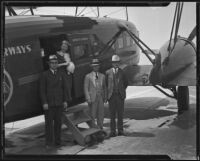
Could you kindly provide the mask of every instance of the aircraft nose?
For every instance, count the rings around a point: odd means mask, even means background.
[[[117,25],[119,29],[128,30],[128,25],[121,22],[117,22],[119,23]]]
[[[162,46],[160,50],[161,58],[161,62],[162,78],[168,82],[169,82],[177,78],[181,73],[185,73],[183,71],[187,70],[192,64],[193,67],[196,61],[196,54],[195,45],[191,42],[186,44],[185,46],[185,42],[188,40],[184,38],[181,38],[180,36],[174,46],[174,40],[172,40],[171,49],[172,50],[168,50],[169,42],[169,41]],[[193,74],[189,73],[187,73],[188,76],[189,74],[191,78],[190,79],[194,78]],[[177,79],[176,84],[177,86],[181,80]],[[188,80],[189,81],[184,81],[186,82],[190,81]]]

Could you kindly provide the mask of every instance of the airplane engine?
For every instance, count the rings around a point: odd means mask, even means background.
[[[169,85],[180,86],[192,86],[196,85],[196,51],[194,43],[191,42],[184,38],[180,37],[179,36],[174,46],[174,39],[172,40],[170,45],[170,49],[169,50],[169,45],[170,41],[167,42],[160,48],[159,53],[156,58],[154,66],[151,72],[150,78],[150,82],[153,84],[158,84],[160,83]]]

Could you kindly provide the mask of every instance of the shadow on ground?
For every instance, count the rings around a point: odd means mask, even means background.
[[[175,114],[176,114],[176,112],[165,110],[157,109],[161,106],[166,106],[169,104],[169,100],[163,98],[155,97],[144,97],[142,98],[136,98],[128,99],[125,101],[124,118],[126,118],[138,120],[146,120],[161,117],[169,116]],[[108,106],[109,105],[105,106],[105,110],[104,115],[105,113],[105,118],[110,118],[109,114],[109,110]]]
[[[155,135],[151,133],[141,132],[130,132],[132,133],[126,132],[126,136],[131,137],[155,137]]]
[[[141,98],[134,98],[126,99],[125,101],[124,118],[134,119],[139,120],[144,120],[156,118],[160,117],[169,116],[177,113],[172,111],[167,110],[157,109],[161,106],[166,106],[169,104],[169,100],[165,98],[155,97],[143,97]],[[108,104],[105,104],[104,113],[104,118],[110,118],[109,113],[109,108]],[[88,111],[88,109],[87,103],[85,103],[78,106],[85,107],[87,110],[85,111]]]
[[[196,124],[196,104],[190,104],[190,106],[189,110],[182,113],[181,115],[177,116],[175,120],[174,121],[170,126],[174,126],[178,127],[182,129],[188,129],[194,127]]]

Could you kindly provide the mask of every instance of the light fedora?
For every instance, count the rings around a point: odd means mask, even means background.
[[[117,55],[113,55],[112,58],[112,60],[110,61],[115,62],[120,62],[120,57]]]

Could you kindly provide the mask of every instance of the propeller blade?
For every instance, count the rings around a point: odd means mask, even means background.
[[[194,28],[187,39],[188,41],[192,41],[196,35],[196,25]]]

